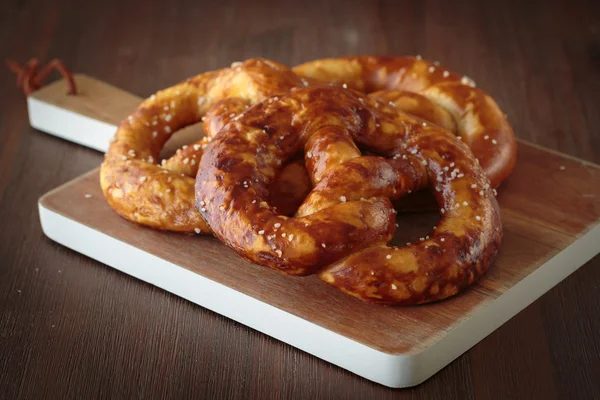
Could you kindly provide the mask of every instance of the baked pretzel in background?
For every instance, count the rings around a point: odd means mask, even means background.
[[[232,120],[251,105],[258,103],[269,96],[287,92],[291,87],[308,84],[286,67],[268,60],[254,59],[241,63],[234,63],[232,67],[202,74],[165,90],[160,91],[143,102],[136,111],[120,124],[114,139],[107,152],[100,173],[101,186],[108,202],[115,211],[128,220],[158,229],[192,233],[211,233],[209,228],[195,209],[194,192],[194,179],[203,150],[224,124]],[[206,138],[186,146],[169,159],[158,165],[160,151],[169,138],[179,129],[201,121],[204,116]],[[291,180],[291,174],[283,170],[281,179],[273,182],[273,192],[285,193],[289,196],[275,200],[288,212],[293,212],[310,187],[307,176],[297,182]],[[297,164],[293,163],[289,168],[297,171]]]
[[[437,124],[454,133],[468,145],[488,176],[493,188],[498,187],[510,174],[516,162],[516,144],[513,131],[505,116],[493,99],[481,90],[475,87],[475,83],[467,77],[455,73],[436,63],[424,60],[420,57],[401,57],[359,56],[355,57],[331,58],[311,61],[293,68],[294,72],[303,77],[336,84],[362,92],[391,103],[399,109]]]
[[[455,294],[472,283],[488,269],[501,244],[502,232],[499,209],[486,174],[465,143],[443,128],[400,111],[394,106],[355,91],[333,86],[293,87],[286,95],[274,97],[256,105],[222,128],[205,150],[196,179],[196,201],[198,210],[218,238],[247,260],[293,275],[317,274],[322,280],[347,293],[366,301],[394,305],[419,304],[443,299]],[[396,213],[389,201],[426,187],[430,188],[439,205],[442,218],[431,234],[418,242],[399,248],[386,246],[395,231]],[[294,218],[282,215],[269,204],[268,188],[282,166],[302,150],[315,186]],[[361,156],[362,150],[379,156]]]

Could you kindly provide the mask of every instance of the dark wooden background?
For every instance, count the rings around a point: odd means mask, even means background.
[[[411,390],[391,390],[365,380],[250,329],[120,273],[49,241],[41,232],[36,204],[38,196],[100,164],[101,154],[32,130],[28,124],[24,96],[13,87],[13,75],[0,69],[0,361],[0,398],[100,398],[163,397],[293,399],[326,398],[500,398],[588,399],[600,396],[600,256],[594,259],[427,382]],[[495,98],[508,115],[519,137],[595,162],[600,162],[600,2],[414,1],[326,1],[253,2],[220,0],[215,2],[141,0],[88,2],[3,0],[0,6],[0,55],[24,61],[33,55],[45,60],[60,56],[74,71],[83,72],[143,96],[195,74],[253,56],[268,57],[290,65],[316,58],[366,53],[393,54],[421,54],[468,75]]]

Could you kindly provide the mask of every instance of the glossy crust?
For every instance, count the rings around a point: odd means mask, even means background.
[[[359,56],[361,57],[334,58],[317,60],[294,67],[294,72],[304,77],[339,84],[366,93],[373,93],[373,96],[391,102],[400,109],[440,125],[456,133],[471,149],[481,164],[490,179],[492,187],[496,187],[508,177],[514,167],[516,159],[516,144],[513,131],[505,116],[493,99],[480,89],[475,88],[475,83],[467,77],[455,73],[436,63],[431,63],[420,58]],[[452,116],[455,126],[446,118],[448,113]],[[442,109],[436,112],[431,105]],[[418,98],[425,97],[429,103]],[[392,93],[385,92],[392,89]]]
[[[183,174],[195,178],[204,149],[222,128],[227,123],[250,108],[250,102],[242,98],[228,98],[220,101],[210,108],[203,118],[204,131],[206,136],[200,140],[177,150],[173,156],[162,161],[162,167],[172,172]],[[297,159],[284,166],[277,176],[269,186],[269,202],[284,215],[293,215],[310,191],[312,187],[303,159]]]
[[[229,68],[202,74],[159,92],[144,101],[136,111],[120,124],[114,140],[106,154],[101,170],[101,186],[108,202],[117,213],[131,221],[159,229],[183,232],[209,233],[211,231],[194,208],[194,178],[203,149],[224,123],[235,117],[226,107],[235,107],[235,115],[250,106],[279,93],[284,93],[294,86],[302,86],[304,82],[286,67],[268,60],[253,59],[242,63],[236,63]],[[177,129],[199,122],[211,108],[213,112],[205,122],[208,138],[182,149],[170,159],[158,166],[160,149]]]
[[[288,94],[258,104],[224,127],[206,148],[196,180],[196,206],[217,237],[245,258],[262,265],[295,275],[318,274],[321,279],[347,293],[367,301],[393,305],[422,303],[439,300],[455,294],[473,282],[488,269],[500,246],[502,233],[499,211],[489,180],[468,147],[451,133],[421,119],[398,111],[395,107],[354,91],[331,86],[293,88]],[[442,218],[431,234],[418,242],[399,249],[386,246],[395,228],[395,213],[389,200],[429,186],[438,201]],[[324,160],[325,167],[308,168],[316,185],[294,217],[282,216],[267,202],[268,187],[283,165],[304,148],[307,160]],[[350,138],[359,148],[381,156],[359,156],[350,145]],[[346,149],[348,157],[337,159],[340,146]]]

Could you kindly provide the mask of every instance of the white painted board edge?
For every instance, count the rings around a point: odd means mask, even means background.
[[[99,151],[104,153],[108,149],[111,139],[118,128],[114,125],[109,124],[43,101],[32,96],[28,96],[27,100],[30,125],[36,129],[52,135]]]
[[[44,207],[41,201],[39,207],[40,218],[43,231],[51,239],[91,258],[275,338],[372,381],[393,388],[410,387],[423,382],[484,338],[543,294],[587,262],[600,251],[600,223],[487,306],[476,311],[472,316],[421,353],[397,355],[389,354],[376,350],[223,285],[105,234]]]

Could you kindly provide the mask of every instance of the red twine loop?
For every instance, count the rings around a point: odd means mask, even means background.
[[[72,73],[60,59],[54,59],[39,70],[40,64],[38,58],[32,58],[22,66],[14,60],[10,59],[6,59],[6,64],[10,70],[16,74],[16,86],[23,91],[26,96],[38,90],[44,86],[43,82],[54,69],[59,72],[67,82],[68,88],[68,94],[72,95],[77,94],[77,88]]]

